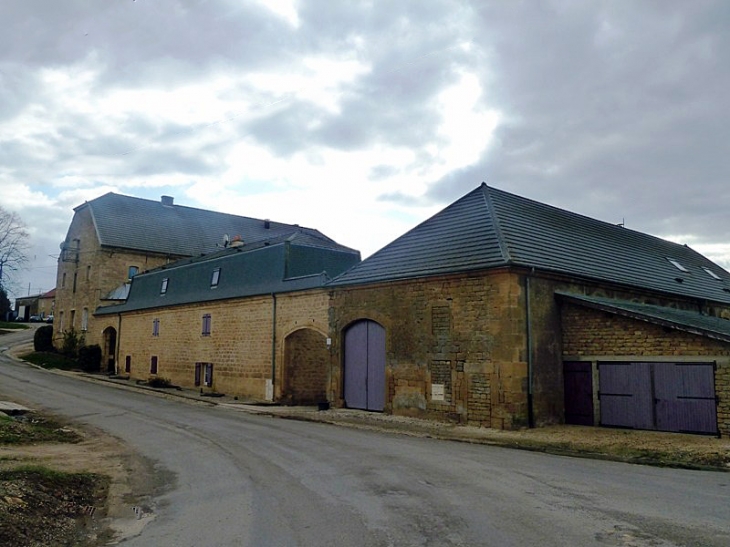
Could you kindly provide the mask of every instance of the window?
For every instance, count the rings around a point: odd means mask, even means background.
[[[64,331],[64,313],[62,310],[59,314],[59,318],[58,327],[59,331],[62,332]]]
[[[130,373],[131,371],[131,356],[129,355],[128,354],[125,358],[125,371],[126,373]]]
[[[81,325],[81,330],[85,332],[86,331],[88,330],[88,308],[83,308],[82,312]]]
[[[70,329],[74,329],[75,325],[75,315],[76,311],[75,310],[71,310],[70,313]]]
[[[160,294],[162,295],[166,294],[168,286],[168,282],[169,280],[168,278],[164,278],[162,281],[161,285]]]
[[[129,266],[128,271],[128,279],[132,279],[139,272],[139,268],[136,266]]]
[[[155,337],[159,336],[160,319],[154,319],[153,322],[152,336],[156,336]]]
[[[213,373],[213,364],[211,363],[195,362],[195,386],[200,386],[201,384],[207,387],[212,387]]]
[[[92,266],[88,265],[86,271],[86,281],[89,281],[91,276],[91,267]]]
[[[211,285],[210,283],[211,288],[213,288],[217,287],[219,282],[220,276],[220,268],[217,268],[213,270],[211,278]]]
[[[66,287],[66,273],[65,271],[62,275],[62,281],[61,285],[63,289],[64,288]]]
[[[667,258],[667,260],[679,270],[683,272],[688,273],[689,271],[680,263],[676,260],[671,258]]]
[[[721,280],[721,278],[713,271],[708,268],[704,267],[703,266],[703,270],[709,275],[713,278],[717,280]]]
[[[151,357],[150,368],[150,374],[154,374],[156,375],[158,371],[158,358],[157,356],[153,356]]]
[[[202,335],[205,336],[209,336],[211,333],[211,315],[209,314],[204,314],[202,320]]]
[[[76,292],[77,284],[77,272],[74,272],[73,281],[73,288],[72,290],[74,294]]]

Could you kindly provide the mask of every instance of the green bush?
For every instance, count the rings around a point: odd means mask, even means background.
[[[63,333],[63,338],[62,353],[67,356],[77,358],[79,349],[83,344],[83,336],[78,334],[73,327]]]
[[[82,346],[78,348],[78,361],[81,369],[86,372],[99,372],[101,369],[102,351],[100,346],[96,344],[88,346]]]
[[[34,351],[40,352],[53,351],[53,325],[45,325],[38,328],[34,334]]]
[[[171,380],[161,377],[150,377],[147,383],[150,387],[161,388],[172,388],[173,386]]]

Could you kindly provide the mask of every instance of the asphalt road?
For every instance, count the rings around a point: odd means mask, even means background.
[[[730,546],[730,474],[666,469],[555,456],[486,446],[425,439],[259,416],[206,405],[193,405],[37,370],[0,355],[0,395],[14,395],[50,411],[102,429],[123,440],[154,461],[157,478],[168,485],[150,504],[155,515],[138,536],[123,541],[124,546],[265,546],[541,546]],[[0,347],[9,340],[0,336]]]

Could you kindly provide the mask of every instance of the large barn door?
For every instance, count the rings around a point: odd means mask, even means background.
[[[377,323],[367,320],[363,320],[355,323],[346,330],[344,344],[344,399],[347,407],[368,410],[383,411],[385,404],[385,329]]]
[[[714,381],[714,364],[680,363],[655,363],[654,368],[654,382],[656,407],[657,429],[665,431],[689,432],[717,434],[717,420]]]
[[[654,429],[654,415],[651,382],[651,369],[649,363],[599,363],[599,376],[601,411],[601,425],[639,429]]]
[[[717,434],[717,421],[714,379],[714,365],[710,363],[604,363],[599,364],[600,397],[601,403],[601,425],[676,432]]]

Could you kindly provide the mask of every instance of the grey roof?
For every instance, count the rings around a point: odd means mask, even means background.
[[[128,296],[131,283],[125,282],[108,293],[101,298],[101,300],[106,300],[125,301]]]
[[[223,243],[224,233],[232,237],[240,235],[245,243],[285,237],[298,232],[306,235],[323,247],[351,251],[314,229],[177,205],[112,193],[108,193],[75,208],[76,212],[87,206],[91,213],[101,245],[178,256],[193,256],[214,251]]]
[[[101,307],[96,310],[96,315],[103,315],[155,308],[252,296],[273,294],[322,287],[333,276],[345,271],[360,260],[359,253],[303,244],[294,237],[294,241],[285,241],[269,245],[231,247],[212,254],[183,260],[137,275],[133,279],[126,303]],[[218,284],[213,288],[212,281],[213,271],[219,269]],[[167,280],[165,294],[161,292],[163,280]]]
[[[559,298],[570,302],[610,313],[645,321],[665,327],[672,328],[724,341],[730,342],[730,320],[701,314],[692,311],[615,299],[589,296],[571,293],[556,292]]]
[[[524,267],[685,296],[730,303],[730,273],[689,247],[534,201],[483,184],[332,281],[333,286],[405,279],[509,266]],[[687,271],[678,270],[668,259],[677,260]],[[715,279],[705,268],[721,279]]]

